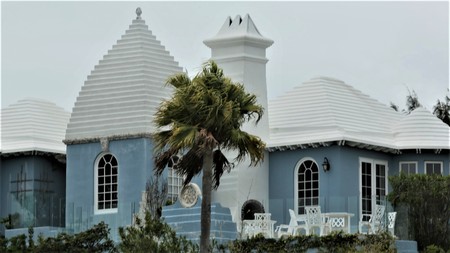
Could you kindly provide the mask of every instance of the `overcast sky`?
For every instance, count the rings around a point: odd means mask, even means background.
[[[274,40],[274,44],[267,50],[267,79],[269,100],[290,90],[295,86],[316,76],[328,76],[342,80],[383,103],[395,102],[403,109],[408,89],[415,90],[424,106],[431,110],[437,99],[443,99],[449,86],[449,5],[447,1],[435,2],[9,2],[1,1],[1,106],[5,107],[25,97],[34,97],[50,100],[70,112],[87,76],[99,61],[124,33],[135,17],[135,7],[141,7],[143,18],[151,30],[181,66],[191,74],[196,73],[203,62],[209,59],[210,51],[203,43],[204,39],[213,37],[219,30],[227,17],[249,14],[264,37]]]

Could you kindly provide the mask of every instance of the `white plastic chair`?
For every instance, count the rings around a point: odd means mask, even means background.
[[[306,234],[306,224],[299,225],[297,217],[295,213],[292,209],[289,209],[290,219],[289,225],[287,225],[283,224],[276,227],[275,231],[277,235],[278,238],[281,238],[283,235],[294,236],[297,234],[299,234],[299,230],[304,229]]]
[[[271,214],[269,213],[256,213],[254,214],[255,218],[254,222],[256,223],[254,229],[254,235],[261,234],[265,235],[266,237],[273,238],[273,226],[275,222],[271,220]]]
[[[306,220],[306,226],[307,234],[314,234],[315,229],[319,227],[319,234],[320,236],[325,235],[331,231],[331,227],[329,222],[327,221],[323,215],[322,215],[320,206],[306,206],[305,209],[307,217]]]
[[[395,234],[395,226],[396,216],[397,212],[388,212],[388,230],[391,235],[395,237],[396,237]]]
[[[363,231],[363,227],[367,227],[367,233],[369,234],[373,234],[378,232],[382,230],[384,226],[384,222],[385,206],[381,205],[376,205],[375,208],[375,212],[372,216],[372,214],[363,214],[361,217],[359,224],[359,229],[360,233],[364,233]]]

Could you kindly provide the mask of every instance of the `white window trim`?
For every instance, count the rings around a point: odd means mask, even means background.
[[[317,166],[318,168],[319,178],[318,182],[319,182],[318,192],[319,191],[318,195],[320,200],[320,169],[319,165],[316,161],[316,160],[311,157],[305,157],[300,160],[299,160],[295,166],[294,173],[294,209],[296,214],[298,215],[298,171],[302,163],[308,160],[310,160],[314,162]]]
[[[111,153],[102,153],[100,154],[99,154],[95,161],[94,166],[94,213],[95,215],[117,213],[118,211],[118,207],[116,208],[105,209],[99,210],[98,207],[98,166],[100,159],[104,156],[109,154],[115,157],[116,161],[117,159],[118,169],[117,181],[118,193],[119,191],[119,174],[120,170],[118,158],[113,154]]]
[[[414,163],[415,165],[415,174],[418,174],[418,162],[416,161],[400,161],[399,163],[399,167],[398,171],[400,175],[401,171],[402,164],[409,164]]]
[[[434,164],[440,164],[441,171],[441,175],[443,175],[443,161],[437,161],[427,160],[429,161],[424,161],[424,174],[427,174],[427,172],[426,168],[427,164],[433,163]]]
[[[168,197],[170,200],[175,202],[178,198],[179,193],[180,193],[183,186],[183,181],[185,180],[185,176],[179,176],[173,168],[168,168],[167,184],[168,186]],[[178,185],[174,185],[173,182],[169,182],[170,179],[174,180],[178,181],[177,182],[181,180],[181,183]],[[177,194],[172,193],[174,192],[169,192],[174,189],[173,188],[179,189],[178,190]]]
[[[362,170],[362,164],[363,162],[367,163],[371,163],[371,164],[372,174],[375,170],[375,175],[376,173],[376,169],[375,164],[384,165],[386,169],[385,174],[386,179],[385,182],[385,190],[386,194],[385,196],[386,198],[388,191],[389,193],[388,184],[389,171],[388,162],[385,160],[381,160],[373,159],[362,157],[360,157],[359,160],[359,166],[358,164],[359,170],[358,174],[359,180],[359,185],[358,189],[359,193],[359,216],[362,217],[362,180],[361,176]],[[374,177],[373,174],[371,176],[371,183],[372,187],[377,185],[376,184],[376,175]],[[372,197],[372,209],[375,207],[376,199]]]

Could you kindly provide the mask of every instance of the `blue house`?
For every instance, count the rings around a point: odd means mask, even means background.
[[[245,130],[261,137],[268,144],[264,161],[257,169],[244,162],[223,175],[219,189],[213,193],[212,218],[212,237],[223,241],[237,238],[242,229],[242,221],[251,218],[255,212],[270,212],[277,225],[289,223],[289,208],[299,214],[303,214],[306,206],[320,205],[323,212],[346,212],[354,214],[350,222],[351,232],[356,232],[361,215],[373,213],[376,204],[387,204],[386,197],[390,190],[388,177],[401,172],[449,175],[449,136],[450,128],[425,108],[418,108],[408,115],[398,112],[360,92],[353,86],[329,77],[316,77],[299,85],[289,92],[272,100],[267,101],[266,68],[266,51],[274,42],[261,34],[249,15],[227,18],[217,34],[203,43],[211,49],[211,57],[224,69],[224,73],[235,81],[244,83],[248,91],[257,95],[259,101],[267,110],[257,127],[252,124],[243,125]],[[55,196],[65,198],[63,215],[59,217],[68,232],[80,232],[103,220],[110,225],[113,238],[118,239],[117,228],[132,224],[135,216],[139,212],[146,183],[154,175],[152,134],[156,129],[151,121],[161,100],[170,98],[171,90],[164,84],[168,76],[182,71],[181,67],[155,37],[138,13],[125,33],[94,68],[82,87],[63,135],[54,135],[65,148],[54,150],[22,150],[15,153],[2,146],[0,178],[0,218],[16,212],[13,187],[18,184],[14,178],[21,173],[23,161],[30,158],[45,164],[50,158],[56,165],[53,178]],[[164,176],[168,179],[170,199],[176,200],[179,193],[182,200],[163,208],[163,218],[180,233],[194,239],[198,238],[200,213],[199,200],[202,190],[182,191],[182,179],[169,168]],[[8,119],[3,111],[3,122],[10,123],[19,111],[10,109]],[[35,218],[35,225],[54,226],[39,216]],[[194,193],[194,201],[188,203],[184,200],[185,192]],[[38,173],[37,164],[28,173]],[[194,183],[201,186],[200,179],[195,178]],[[33,195],[35,202],[39,203],[38,195]],[[65,187],[65,195],[58,187]]]
[[[26,233],[29,226],[35,226],[36,234],[41,233],[51,234],[50,231],[56,232],[65,226],[66,163],[65,158],[65,146],[61,141],[64,136],[66,127],[70,114],[54,104],[40,99],[27,98],[19,101],[15,104],[3,109],[1,113],[1,129],[0,172],[0,216],[6,223],[0,225],[0,234],[10,236]]]

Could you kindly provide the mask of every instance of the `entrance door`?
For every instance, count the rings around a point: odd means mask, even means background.
[[[386,161],[374,160],[372,159],[360,158],[360,217],[364,214],[372,214],[374,211],[376,203],[377,204],[385,205],[385,201],[387,192],[387,171],[388,169]]]

